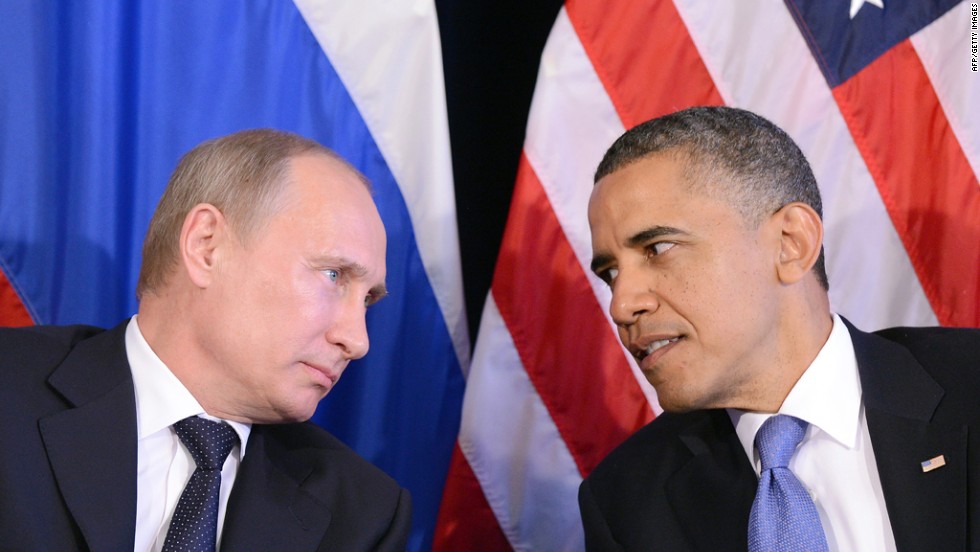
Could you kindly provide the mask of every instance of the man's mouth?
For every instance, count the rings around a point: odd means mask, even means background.
[[[314,372],[319,374],[325,381],[321,382],[325,385],[329,382],[329,386],[331,387],[336,384],[340,377],[339,371],[330,369],[322,365],[314,364],[305,361],[304,364]]]
[[[637,360],[641,361],[648,356],[661,349],[667,346],[677,342],[683,337],[678,335],[677,337],[661,339],[653,341],[645,348],[639,351],[635,355]]]

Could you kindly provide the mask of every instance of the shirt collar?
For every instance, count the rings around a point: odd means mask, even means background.
[[[838,315],[834,314],[831,334],[819,353],[788,394],[778,412],[796,417],[809,423],[808,432],[822,431],[850,450],[856,446],[859,427],[862,392],[852,340],[846,327]],[[765,421],[774,414],[727,409],[748,458],[756,460],[754,441],[757,432]]]
[[[133,378],[136,398],[136,404],[138,439],[142,439],[172,425],[178,421],[191,416],[199,416],[215,421],[226,421],[237,433],[240,441],[242,457],[252,425],[235,421],[220,419],[206,414],[203,408],[187,389],[154,352],[143,336],[138,325],[137,316],[133,316],[126,329],[125,338],[126,351]]]

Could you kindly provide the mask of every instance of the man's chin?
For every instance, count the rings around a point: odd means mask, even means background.
[[[254,418],[251,423],[256,424],[271,424],[300,423],[305,422],[311,419],[315,413],[320,400],[328,393],[324,391],[308,398],[307,400],[301,402],[295,401],[288,404],[282,404],[275,406],[269,411],[262,413]]]
[[[664,412],[673,413],[683,413],[698,410],[706,409],[704,397],[665,385],[662,382],[658,385],[654,385],[657,395],[658,403]]]
[[[298,409],[293,412],[289,419],[284,420],[285,423],[301,423],[310,420],[314,415],[320,400],[327,394],[323,393],[312,405],[308,405]]]
[[[663,392],[657,389],[658,401],[664,412],[677,413],[728,408],[741,408],[729,394],[709,394],[702,392],[678,392],[674,390],[667,390]]]
[[[677,403],[660,401],[660,405],[664,412],[677,414],[689,412],[700,409],[688,403]]]

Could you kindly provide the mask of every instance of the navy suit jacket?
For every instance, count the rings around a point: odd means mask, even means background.
[[[932,328],[899,328],[868,334],[847,325],[854,344],[870,436],[887,509],[898,550],[980,550],[980,330]],[[588,550],[691,550],[716,551],[747,550],[747,522],[758,482],[725,409],[661,415],[621,444],[584,480],[578,493]],[[921,462],[943,454],[947,465],[924,474]]]
[[[137,432],[134,387],[124,345],[125,323],[110,331],[89,327],[44,327],[0,330],[0,550],[79,550],[110,551],[133,550],[136,521]],[[254,426],[227,508],[221,550],[278,550],[301,551],[328,550],[404,550],[410,525],[411,503],[407,490],[323,430],[310,423]]]

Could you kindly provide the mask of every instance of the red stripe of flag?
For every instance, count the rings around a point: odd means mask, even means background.
[[[8,280],[3,271],[0,271],[0,326],[29,326],[35,324],[20,298]]]
[[[906,40],[887,52],[850,79],[832,90],[857,146],[876,183],[884,204],[903,243],[926,295],[941,324],[956,326],[980,326],[980,280],[975,275],[980,262],[980,186],[950,126],[926,72],[910,41]]]
[[[626,129],[651,118],[696,105],[720,105],[724,103],[699,54],[688,31],[672,1],[646,0],[605,2],[570,0],[565,4],[569,17],[595,69]]]
[[[512,550],[495,517],[472,470],[457,444],[454,449],[450,464],[449,472],[433,538],[432,551],[456,551],[469,550],[492,551],[505,551]]]
[[[492,294],[515,345],[523,365],[582,474],[588,474],[603,457],[631,433],[652,419],[653,414],[607,321],[583,270],[563,231],[538,178],[526,158],[522,155],[512,203],[492,286]]]

